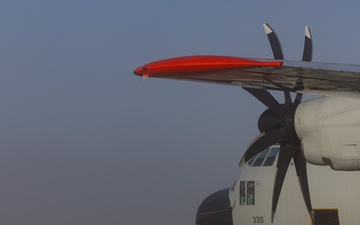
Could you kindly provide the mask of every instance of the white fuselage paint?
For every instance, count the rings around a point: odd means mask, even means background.
[[[358,99],[339,97],[323,97],[302,102],[298,107],[294,118],[294,123],[297,135],[302,143],[302,150],[307,162],[319,165],[329,165],[335,170],[353,171],[360,170],[360,100]]]
[[[313,209],[338,209],[339,224],[357,224],[360,220],[360,196],[358,193],[360,189],[360,171],[333,171],[330,167],[307,164],[310,194]],[[266,224],[271,225],[271,210],[273,186],[276,170],[277,158],[272,166],[252,167],[247,164],[243,165],[240,169],[240,175],[236,181],[234,191],[230,191],[229,195],[233,210],[233,225],[241,225]],[[281,193],[273,224],[276,225],[302,225],[311,224],[311,220],[305,206],[295,169],[294,164],[291,163],[288,170]],[[255,181],[255,205],[240,205],[239,186],[239,181]]]

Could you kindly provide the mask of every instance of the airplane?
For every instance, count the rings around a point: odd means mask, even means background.
[[[312,62],[313,47],[311,33],[309,27],[305,26],[305,41],[302,61],[292,61],[284,59],[281,45],[276,33],[267,23],[263,25],[275,59],[270,59],[206,55],[189,56],[166,59],[149,63],[135,69],[134,74],[146,78],[161,78],[240,86],[269,108],[259,116],[258,127],[260,133],[248,147],[239,163],[240,175],[231,187],[216,192],[205,199],[199,206],[196,218],[196,225],[243,225],[258,224],[327,225],[356,224],[360,219],[360,172],[360,124],[360,65],[325,63]],[[284,95],[284,103],[279,103],[268,91],[282,91]],[[302,101],[303,94],[317,94],[315,98]],[[292,100],[291,92],[297,94]]]

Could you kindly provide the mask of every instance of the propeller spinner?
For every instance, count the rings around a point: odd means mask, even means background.
[[[269,108],[259,117],[258,126],[261,133],[250,145],[246,151],[240,164],[247,162],[253,157],[268,147],[275,144],[280,143],[280,150],[274,184],[272,203],[272,213],[271,222],[273,223],[274,218],[279,198],[284,181],[291,159],[293,159],[306,207],[312,220],[314,221],[314,212],[312,208],[309,190],[306,166],[306,161],[302,155],[300,146],[301,142],[298,137],[295,130],[294,119],[296,108],[300,104],[302,97],[302,93],[297,93],[294,101],[291,101],[290,91],[284,91],[285,104],[280,104],[266,89],[261,89],[243,88]],[[283,60],[284,59],[280,42],[275,32],[268,24],[263,24],[264,28],[271,46],[273,54],[275,59]],[[302,61],[311,61],[312,57],[312,41],[309,27],[305,26],[305,41]]]

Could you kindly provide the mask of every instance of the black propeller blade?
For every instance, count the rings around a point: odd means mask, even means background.
[[[304,158],[302,156],[299,150],[300,149],[298,149],[293,157],[295,159],[294,160],[296,171],[299,181],[305,203],[308,211],[313,220],[314,220],[314,213],[312,209],[309,190],[308,186],[307,171],[306,166],[306,162]]]
[[[305,36],[304,47],[302,61],[306,61],[308,62],[312,61],[313,49],[312,37],[311,35],[310,28],[307,26],[305,26]],[[297,93],[296,95],[295,102],[299,102],[300,104],[303,94],[301,93]]]
[[[273,192],[272,210],[271,219],[272,224],[274,219],[274,218],[279,198],[283,184],[285,177],[287,171],[290,163],[293,156],[296,152],[297,149],[290,143],[286,143],[281,145],[279,154],[279,158],[277,164],[277,168],[274,185]]]
[[[279,118],[269,109],[265,111],[264,111],[260,117],[259,116],[258,124],[258,128],[261,133],[262,133],[278,125],[279,124],[283,124],[286,122],[284,121],[283,121]]]
[[[293,158],[300,186],[306,207],[313,221],[314,221],[314,213],[312,208],[307,176],[306,161],[301,154],[301,150],[300,146],[301,142],[297,136],[294,123],[294,117],[297,106],[301,103],[302,94],[298,92],[293,102],[289,91],[284,91],[285,104],[280,104],[267,90],[259,89],[243,88],[269,108],[259,118],[258,126],[261,133],[250,145],[246,151],[242,160],[241,164],[246,162],[259,153],[268,147],[277,143],[281,144],[274,184],[272,203],[272,216],[271,221],[273,222],[282,187],[290,163]],[[284,59],[280,42],[276,34],[268,24],[264,24],[264,28],[270,43],[273,53],[275,59]],[[312,57],[312,40],[309,27],[305,27],[305,40],[303,56],[303,61],[311,61]]]
[[[263,23],[263,27],[265,31],[271,46],[274,57],[274,59],[278,59],[282,60],[284,59],[281,45],[276,33],[274,31],[266,22],[264,25]]]
[[[265,105],[269,108],[270,108],[273,113],[279,118],[283,118],[283,109],[276,99],[265,89],[264,89],[244,88],[243,89],[247,91],[255,97]]]
[[[312,60],[313,48],[312,39],[310,29],[307,25],[305,28],[305,38],[303,54],[302,61],[310,61]]]

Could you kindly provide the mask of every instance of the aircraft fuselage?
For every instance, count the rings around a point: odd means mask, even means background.
[[[329,225],[344,224],[354,224],[360,221],[360,195],[357,193],[360,189],[360,172],[354,171],[335,171],[327,166],[319,166],[307,164],[308,174],[309,186],[313,209],[315,212],[315,224],[325,224]],[[236,180],[235,186],[229,192],[229,198],[232,210],[233,224],[245,225],[262,224],[271,224],[271,208],[274,178],[276,171],[276,159],[272,166],[250,166],[248,163],[240,168],[240,175]],[[311,219],[306,209],[293,162],[291,161],[283,186],[273,224],[280,225],[286,224],[297,225],[312,224]]]

